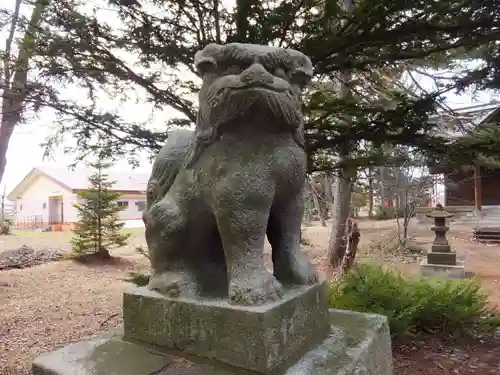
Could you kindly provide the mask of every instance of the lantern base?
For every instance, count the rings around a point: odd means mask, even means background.
[[[457,261],[456,254],[455,252],[437,252],[433,251],[427,253],[427,263],[429,264],[444,265],[450,265],[452,266],[457,265]]]
[[[464,279],[469,278],[468,274],[465,270],[464,261],[457,260],[456,265],[436,264],[429,264],[426,258],[420,264],[420,269],[422,277],[443,277],[453,279]]]

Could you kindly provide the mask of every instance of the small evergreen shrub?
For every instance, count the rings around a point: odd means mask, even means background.
[[[96,254],[103,258],[110,258],[109,248],[114,247],[121,247],[126,245],[127,241],[131,234],[121,232],[125,224],[119,220],[119,214],[123,209],[118,203],[121,194],[115,191],[111,190],[115,182],[109,180],[105,170],[110,167],[110,164],[98,159],[95,163],[90,163],[90,167],[92,167],[96,172],[88,178],[89,182],[88,189],[78,192],[77,195],[81,199],[80,203],[72,205],[76,208],[78,216],[78,221],[75,227],[72,231],[73,235],[71,242],[73,252],[76,257],[88,254]]]
[[[150,259],[149,254],[147,249],[146,249],[142,246],[138,246],[137,245],[136,250],[139,254],[143,256],[149,260]]]
[[[360,264],[357,268],[338,281],[332,284],[330,290],[330,307],[384,315],[388,316],[391,333],[394,339],[398,339],[421,332],[456,332],[462,334],[479,329],[489,329],[498,326],[499,320],[488,308],[487,295],[480,290],[480,286],[473,280],[451,280],[412,278],[405,278],[399,272],[376,265],[366,264]]]
[[[128,274],[128,278],[125,279],[126,282],[129,282],[134,284],[138,286],[145,286],[149,283],[150,275],[148,274],[143,273],[139,272],[129,272]],[[136,247],[136,251],[140,254],[145,257],[149,260],[150,259],[148,251],[144,248],[145,247],[140,246]]]

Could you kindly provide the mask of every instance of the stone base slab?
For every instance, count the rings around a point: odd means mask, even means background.
[[[438,252],[433,249],[432,252],[428,252],[427,255],[427,263],[430,264],[451,265],[455,265],[457,264],[457,260],[456,253],[454,252]]]
[[[35,359],[33,366],[33,375],[144,375],[148,374],[161,375],[257,375],[258,373],[226,365],[218,361],[193,356],[159,347],[124,340],[122,331],[111,331],[96,337],[82,341],[42,355]],[[329,335],[318,345],[306,353],[296,362],[283,367],[272,373],[278,375],[393,375],[393,370],[390,335],[387,318],[383,316],[338,310],[329,310],[329,318],[331,329]]]
[[[447,244],[446,245],[440,244],[432,244],[431,249],[432,252],[445,253],[450,253],[451,251],[451,245]]]
[[[262,373],[269,373],[286,361],[298,359],[305,351],[322,341],[328,334],[328,284],[324,281],[314,285],[288,289],[281,300],[259,306],[238,306],[229,304],[228,299],[217,299],[197,300],[178,298],[171,298],[143,287],[135,287],[124,293],[123,314],[125,339],[175,350],[220,361],[230,365]]]
[[[427,259],[424,259],[420,264],[421,275],[425,277],[444,277],[452,279],[465,279],[469,277],[465,270],[464,261],[457,260],[455,265],[431,264],[428,263]]]

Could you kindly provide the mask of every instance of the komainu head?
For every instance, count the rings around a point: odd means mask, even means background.
[[[248,44],[233,43],[225,45],[210,44],[195,55],[195,66],[204,80],[199,95],[199,112],[196,132],[198,140],[204,143],[212,143],[221,133],[247,131],[292,132],[302,131],[301,98],[302,91],[309,82],[313,73],[311,61],[303,54],[295,50]]]

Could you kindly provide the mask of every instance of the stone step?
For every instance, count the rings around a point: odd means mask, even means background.
[[[479,242],[497,243],[500,243],[500,225],[498,226],[482,226],[477,228],[473,230],[473,238]]]
[[[229,366],[214,359],[205,359],[195,356],[188,356],[182,351],[166,351],[157,345],[147,345],[138,341],[125,340],[122,330],[112,330],[97,336],[60,348],[52,352],[43,354],[34,360],[32,374],[37,375],[109,375],[113,374],[126,375],[142,375],[146,374],[169,375],[256,375],[260,374]],[[393,369],[389,328],[386,317],[372,314],[367,314],[351,311],[329,310],[329,327],[324,341],[303,354],[299,360],[294,363],[286,364],[281,370],[273,372],[285,375],[335,375],[358,374],[393,375]],[[287,340],[287,333],[297,328],[285,319],[279,332],[287,343],[294,344]],[[243,343],[235,338],[226,338],[237,350]],[[227,322],[235,325],[241,322]],[[248,361],[252,363],[253,358],[248,357]],[[249,331],[254,327],[246,327]]]
[[[500,207],[484,206],[483,206],[481,210],[483,212],[490,212],[495,211],[500,212]]]
[[[469,219],[461,219],[454,221],[454,223],[461,222],[471,222],[490,223],[496,223],[499,227],[500,225],[500,218],[471,218]]]
[[[473,217],[469,218],[461,218],[454,221],[451,223],[469,223],[473,222],[475,223],[479,223],[483,226],[489,225],[498,226],[500,227],[500,217],[485,217],[481,218],[477,217]]]

